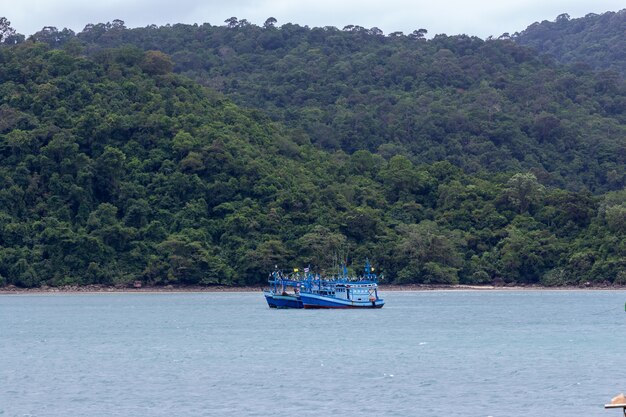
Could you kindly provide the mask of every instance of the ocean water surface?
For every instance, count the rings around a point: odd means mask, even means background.
[[[382,292],[387,304],[381,310],[269,310],[261,293],[138,293],[0,296],[0,416],[362,416],[616,416],[622,411],[603,409],[603,405],[619,392],[626,391],[626,311],[626,291],[443,291],[439,292]]]

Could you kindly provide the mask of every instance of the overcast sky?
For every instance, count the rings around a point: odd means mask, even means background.
[[[524,29],[535,21],[552,20],[561,13],[568,13],[572,18],[581,17],[589,13],[602,13],[606,11],[617,11],[626,7],[624,0],[381,0],[142,0],[1,0],[0,15],[8,18],[19,33],[30,35],[45,26],[66,27],[78,32],[88,23],[100,23],[120,19],[125,21],[127,27],[142,27],[151,24],[163,25],[167,23],[209,23],[213,25],[222,25],[224,20],[232,16],[260,25],[270,16],[278,19],[278,24],[293,23],[311,26],[333,26],[341,28],[349,24],[359,25],[367,28],[377,27],[388,33],[395,31],[411,32],[422,27],[428,30],[428,38],[438,33],[475,35],[484,38],[490,35],[498,36],[505,32],[513,33]]]

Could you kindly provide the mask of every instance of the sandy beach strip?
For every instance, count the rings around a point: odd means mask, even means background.
[[[92,285],[86,286],[74,286],[23,288],[12,286],[0,287],[0,295],[41,294],[79,294],[102,293],[200,293],[259,292],[268,287],[258,286],[144,286],[140,288]],[[436,291],[583,291],[606,290],[626,290],[626,286],[588,285],[574,286],[548,287],[536,285],[518,286],[468,285],[437,285],[415,284],[399,285],[379,284],[379,292],[413,292]]]

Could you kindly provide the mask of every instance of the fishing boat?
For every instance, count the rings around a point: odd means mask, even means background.
[[[306,285],[301,285],[300,295],[300,299],[305,309],[357,308],[382,308],[385,301],[378,296],[377,276],[368,261],[366,261],[364,275],[356,278],[349,278],[347,274],[347,270],[344,264],[342,276],[332,279],[324,280],[320,279],[315,282],[311,282]]]
[[[299,293],[301,284],[299,280],[284,276],[281,271],[276,270],[270,274],[268,281],[270,288],[269,290],[264,290],[264,296],[270,308],[286,309],[291,308],[301,309],[303,306]],[[291,293],[287,292],[291,289]]]
[[[270,308],[296,308],[300,309],[303,308],[303,304],[300,298],[297,294],[280,293],[276,293],[270,290],[265,290],[264,295],[268,304]]]

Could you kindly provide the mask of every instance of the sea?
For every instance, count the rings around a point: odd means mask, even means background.
[[[457,416],[533,416],[578,416],[619,417],[622,410],[605,410],[603,406],[616,394],[626,391],[626,291],[528,291],[470,291],[380,292],[387,304],[378,310],[269,310],[262,293],[130,293],[0,295],[0,416]]]

